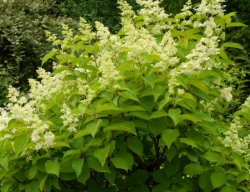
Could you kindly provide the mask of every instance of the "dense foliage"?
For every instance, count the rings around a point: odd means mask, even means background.
[[[4,102],[4,98],[7,93],[7,88],[10,84],[23,90],[28,90],[28,78],[34,78],[36,75],[36,71],[39,66],[41,66],[41,59],[46,52],[51,49],[51,44],[46,41],[44,30],[50,30],[56,33],[60,28],[62,23],[74,23],[72,19],[66,18],[62,16],[61,7],[53,0],[47,0],[43,1],[37,0],[29,0],[7,1],[0,0],[0,51],[0,105],[1,107]],[[44,66],[49,70],[49,64],[48,67]]]
[[[43,59],[43,64],[50,60],[54,60],[54,69],[52,74],[40,68],[37,73],[40,80],[29,79],[30,89],[28,94],[23,94],[13,87],[9,87],[9,102],[5,107],[0,109],[0,179],[2,192],[15,191],[35,192],[40,191],[138,191],[169,192],[216,191],[229,192],[250,190],[250,129],[250,96],[243,102],[237,95],[238,82],[236,81],[238,74],[230,70],[233,64],[226,51],[228,48],[242,50],[242,46],[234,42],[227,42],[224,31],[229,27],[244,25],[233,21],[231,13],[223,14],[222,0],[210,1],[204,0],[194,9],[189,0],[180,13],[173,17],[165,13],[159,5],[159,1],[137,0],[140,8],[136,13],[124,0],[119,0],[122,29],[113,35],[100,21],[95,23],[95,30],[81,17],[78,33],[74,34],[72,29],[63,24],[62,39],[47,30],[46,34],[55,47]]]

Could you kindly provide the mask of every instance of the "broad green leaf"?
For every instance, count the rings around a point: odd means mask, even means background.
[[[203,155],[201,156],[211,162],[216,163],[224,164],[225,163],[225,159],[221,154],[214,152],[207,152]]]
[[[115,111],[120,110],[122,109],[114,105],[110,104],[100,104],[102,105],[98,105],[96,109],[96,113],[100,113],[104,111]]]
[[[109,166],[108,168],[107,164],[104,164],[104,166],[102,166],[99,160],[94,157],[91,156],[87,158],[86,163],[88,167],[93,169],[98,172],[105,172],[103,173],[107,172],[110,173]]]
[[[225,42],[227,43],[223,43],[222,46],[223,47],[228,48],[226,47],[233,48],[244,50],[244,48],[241,44],[233,42]]]
[[[139,156],[142,157],[143,153],[143,144],[139,138],[137,137],[129,137],[127,141],[127,144],[128,148]]]
[[[132,112],[126,115],[127,116],[132,116],[137,117],[144,120],[150,120],[150,116],[145,112],[140,112],[134,111],[136,112]]]
[[[112,184],[114,184],[116,177],[116,172],[117,171],[113,170],[109,173],[104,173],[105,178]]]
[[[178,129],[166,129],[168,130],[164,130],[162,134],[162,139],[168,147],[169,148],[171,147],[172,143],[174,143],[176,141],[180,134]]]
[[[81,175],[82,168],[84,161],[84,159],[81,159],[77,158],[73,160],[72,163],[72,167],[75,172],[77,177],[79,177],[80,173]]]
[[[173,99],[171,97],[170,99],[170,94],[167,93],[167,95],[166,93],[164,99],[159,102],[158,110],[160,111],[161,110],[169,103],[171,103],[169,102]]]
[[[38,171],[37,166],[36,165],[32,166],[29,170],[29,179],[33,179]]]
[[[184,143],[188,145],[199,149],[199,148],[195,141],[189,138],[181,138],[179,139],[181,143]]]
[[[233,161],[233,162],[236,166],[237,168],[241,170],[242,167],[244,163],[243,157],[241,155],[234,153],[233,153],[231,157]]]
[[[145,109],[138,105],[129,105],[127,106],[123,106],[122,109],[124,112],[128,112],[139,111],[145,111]]]
[[[12,184],[13,183],[7,182],[1,185],[1,192],[8,192],[11,190],[9,190]]]
[[[150,119],[154,119],[168,116],[168,114],[164,111],[156,111],[152,113],[150,117]]]
[[[8,170],[9,164],[8,160],[9,160],[7,156],[5,157],[1,157],[0,160],[0,165],[6,170]]]
[[[42,58],[42,65],[46,62],[57,54],[57,50],[55,49],[52,50],[48,53]]]
[[[54,145],[53,144],[53,148],[60,148],[65,147],[70,148],[70,145],[68,143],[60,141],[56,141]]]
[[[204,169],[203,168],[202,166],[196,163],[193,163],[189,164],[185,166],[183,172],[187,175],[192,175],[190,176],[195,175],[202,173]]]
[[[94,157],[96,157],[100,162],[103,167],[105,163],[108,156],[108,154],[110,150],[110,145],[107,145],[107,146],[103,148],[97,149],[94,151]]]
[[[153,188],[152,192],[171,192],[173,191],[169,190],[169,186],[163,183],[157,185]]]
[[[104,132],[109,131],[122,131],[131,133],[135,135],[136,135],[136,131],[134,123],[130,122],[127,122],[125,121],[121,123],[114,123],[104,128]]]
[[[169,150],[166,151],[166,157],[169,162],[171,162],[173,158],[177,155],[177,151],[174,145],[172,145]]]
[[[166,89],[166,87],[158,85],[155,85],[152,91],[153,91],[154,101],[156,102],[161,95],[163,94]]]
[[[189,110],[195,110],[195,109],[197,105],[197,101],[196,99],[192,94],[188,93],[184,93],[184,94],[179,97],[181,98],[176,99],[176,105],[182,106],[183,107]]]
[[[208,172],[204,172],[200,175],[199,180],[199,185],[201,188],[202,189],[205,191],[212,191],[213,187],[211,181],[211,172],[207,171]]]
[[[48,175],[47,174],[44,178],[43,176],[43,180],[42,178],[39,184],[39,187],[40,191],[44,191],[44,189]]]
[[[198,115],[192,114],[183,114],[182,116],[181,114],[181,119],[184,120],[188,120],[193,122],[194,123],[200,122],[202,120],[196,116]]]
[[[86,181],[89,179],[90,175],[90,171],[86,163],[84,163],[82,167],[82,169],[81,174],[77,177],[77,181],[78,181],[83,184],[86,184]]]
[[[38,182],[34,180],[35,181],[32,181],[27,184],[26,184],[25,188],[25,192],[39,192],[39,187]]]
[[[226,181],[226,175],[224,171],[220,170],[216,170],[216,171],[212,173],[211,177],[211,181],[214,189],[217,188],[218,188],[224,185]]]
[[[208,88],[203,82],[196,80],[192,80],[190,81],[189,82],[189,83],[203,92],[203,93],[208,94],[209,93],[209,89]]]
[[[168,111],[168,115],[173,121],[175,126],[179,123],[181,122],[181,116],[180,113],[181,115],[181,110],[179,108],[175,109],[172,109],[172,108]]]
[[[248,26],[243,23],[239,22],[230,22],[232,23],[228,23],[226,27],[228,28],[231,27],[243,27]]]
[[[59,177],[60,168],[60,164],[57,159],[55,160],[47,160],[47,163],[46,161],[45,166],[47,173],[57,175],[55,176]]]
[[[230,186],[226,186],[224,187],[219,191],[222,192],[237,192],[235,188],[236,187]]]
[[[24,134],[22,134],[17,137],[16,138],[14,142],[14,150],[16,155],[17,155],[23,151],[26,146],[28,139],[28,134],[26,133]]]
[[[111,161],[114,166],[115,167],[119,169],[122,169],[126,171],[131,170],[133,165],[134,160],[132,154],[128,152],[125,152],[121,153],[117,155],[113,158],[112,157]]]
[[[118,94],[123,97],[131,100],[138,101],[138,99],[136,95],[130,91],[125,91],[123,92],[119,92]]]
[[[67,66],[64,66],[60,67],[53,71],[53,74],[55,74],[59,73],[63,71],[69,70],[69,67]]]
[[[96,120],[90,123],[84,128],[75,135],[75,139],[78,138],[83,137],[83,136],[91,134],[93,138],[94,136],[95,138],[95,136],[99,129],[102,122],[102,121],[103,120],[100,119]]]

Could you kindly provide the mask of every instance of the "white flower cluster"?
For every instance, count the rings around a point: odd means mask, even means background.
[[[245,127],[242,125],[241,118],[238,116],[236,116],[233,120],[228,130],[226,131],[224,140],[223,142],[226,147],[229,147],[233,149],[234,151],[239,153],[243,155],[250,155],[249,153],[250,151],[249,147],[250,141],[250,134],[242,138],[239,135],[239,131]]]
[[[195,48],[191,51],[191,53],[186,56],[187,61],[181,64],[180,69],[181,69],[181,73],[191,73],[198,72],[204,70],[209,70],[213,68],[213,63],[207,62],[210,60],[210,56],[215,55],[219,53],[218,42],[218,38],[215,36],[208,38],[203,37],[197,44]]]
[[[192,4],[191,0],[188,0],[181,10],[181,12],[175,16],[176,20],[176,22],[179,26],[180,29],[185,29],[185,26],[192,25],[192,20],[189,19],[193,14],[191,10],[193,7],[192,8]]]
[[[113,82],[117,82],[120,78],[121,77],[119,73],[116,68],[115,64],[113,61],[112,56],[112,52],[106,50],[101,52],[100,52],[97,57],[96,62],[98,69],[101,75],[98,80],[102,88],[103,89],[104,89]]]
[[[233,98],[231,91],[232,93],[232,87],[228,87],[221,90],[221,97],[227,101],[228,102],[232,100]]]
[[[34,106],[37,104],[36,100],[32,100],[28,101],[29,100],[25,97],[21,97],[19,92],[13,87],[10,87],[8,96],[10,99],[10,101],[4,110],[1,111],[0,123],[2,130],[6,128],[7,127],[7,123],[12,119],[16,119],[22,121],[25,125],[31,132],[31,141],[34,142],[35,147],[36,151],[42,148],[47,148],[52,147],[54,143],[53,136],[49,138],[43,136],[48,135],[48,132],[49,126],[45,121],[44,122],[40,116],[40,111]],[[16,128],[12,128],[9,132],[13,134],[16,132],[12,130]],[[49,134],[52,135],[52,133]]]
[[[4,130],[7,126],[10,120],[10,117],[9,117],[7,112],[2,108],[0,108],[0,132]]]
[[[147,26],[153,23],[154,23],[154,26],[151,31],[156,34],[161,32],[162,29],[166,29],[170,26],[161,23],[163,20],[169,17],[169,15],[165,13],[164,9],[161,6],[160,8],[160,4],[161,2],[157,0],[136,0],[137,3],[143,7],[139,10],[139,15],[143,16],[146,27]]]
[[[218,15],[224,11],[223,8],[222,3],[226,2],[224,1],[226,0],[202,0],[198,8],[197,9],[197,13],[199,13],[205,15],[209,15],[207,14],[214,15]]]
[[[39,102],[43,99],[51,99],[50,97],[53,93],[57,93],[61,88],[62,90],[63,84],[64,84],[62,80],[63,76],[62,74],[55,75],[53,76],[48,72],[41,68],[40,68],[37,70],[38,76],[41,80],[41,82],[37,81],[33,79],[29,79],[30,89],[29,96],[30,98],[35,100],[35,101]]]
[[[244,113],[245,112],[249,113],[250,109],[250,96],[249,96],[241,107],[239,113],[237,112],[228,129],[225,134],[225,137],[223,141],[224,145],[233,149],[234,151],[239,153],[245,156],[246,157],[250,157],[250,132],[249,134],[250,128],[249,130],[250,123],[249,119],[246,118],[246,117],[238,115],[242,112]],[[247,131],[248,131],[248,135],[245,134],[245,136],[240,136],[239,132],[241,131],[242,133],[242,130]]]
[[[62,106],[61,113],[62,113],[61,118],[63,121],[63,125],[66,126],[69,132],[76,132],[77,130],[77,123],[79,122],[79,118],[75,115],[72,114],[72,110],[67,106],[68,105],[64,103]]]
[[[161,70],[164,70],[171,66],[175,66],[179,61],[179,59],[180,58],[176,57],[177,48],[176,47],[177,44],[172,36],[170,31],[169,31],[165,33],[161,42],[157,48],[160,55],[162,61],[161,61],[155,65],[156,68],[160,67]]]
[[[97,21],[95,23],[95,28],[96,26],[97,33],[96,33],[98,38],[99,38],[100,41],[99,41],[101,45],[103,45],[109,40],[110,34],[109,29],[106,27],[101,23]]]
[[[87,23],[87,22],[84,18],[80,17],[79,26],[79,31],[81,34],[81,41],[88,42],[92,40],[96,35],[92,30],[92,29],[91,25]]]

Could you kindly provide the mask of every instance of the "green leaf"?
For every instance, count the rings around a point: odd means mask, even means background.
[[[111,159],[111,161],[114,166],[115,167],[119,169],[122,169],[126,171],[131,170],[133,165],[134,160],[132,154],[128,152],[124,152],[119,154],[118,155]]]
[[[26,133],[21,135],[20,135],[17,137],[16,138],[14,142],[14,150],[16,155],[17,155],[23,151],[26,146],[28,139],[28,134]]]
[[[135,137],[129,137],[127,141],[127,144],[128,148],[139,156],[142,157],[143,153],[143,144],[139,138]]]
[[[152,113],[150,117],[150,119],[154,119],[168,116],[168,114],[164,111],[156,111]]]
[[[137,117],[144,120],[150,120],[150,116],[145,112],[138,112],[134,111],[136,112],[132,112],[126,115],[127,116],[132,116]]]
[[[212,189],[212,185],[210,177],[211,179],[211,172],[209,171],[205,172],[204,172],[200,175],[199,180],[199,185],[201,188],[202,189],[205,191],[211,191]]]
[[[188,145],[199,149],[198,145],[196,143],[193,139],[187,138],[181,138],[179,139],[181,143],[184,143]]]
[[[86,126],[87,127],[77,133],[74,138],[76,138],[74,139],[78,138],[91,134],[93,138],[94,136],[95,138],[95,136],[99,129],[102,122],[102,121],[103,120],[100,119],[96,120],[90,123]]]
[[[135,135],[136,135],[136,131],[134,123],[130,122],[127,122],[125,121],[121,123],[114,123],[104,128],[104,132],[109,131],[123,131],[131,133]]]
[[[46,62],[57,54],[57,50],[54,49],[52,50],[48,53],[42,58],[42,65]]]
[[[225,159],[221,154],[214,152],[208,152],[203,155],[201,156],[211,162],[216,163],[224,164],[225,163]]]
[[[8,192],[11,190],[9,190],[12,184],[13,183],[7,182],[1,185],[1,192]]]
[[[175,109],[172,109],[172,108],[168,111],[168,115],[173,121],[175,126],[179,123],[181,122],[181,116],[180,113],[181,115],[181,110],[179,108]]]
[[[103,167],[105,163],[108,156],[108,154],[110,150],[110,145],[107,145],[107,146],[103,148],[97,149],[94,151],[94,155],[100,162]]]
[[[83,184],[86,184],[86,181],[89,179],[90,175],[90,171],[86,163],[84,163],[82,167],[82,169],[81,174],[77,177],[77,181],[78,181]]]
[[[162,134],[162,139],[168,147],[169,148],[171,147],[172,143],[176,141],[179,136],[180,135],[179,130],[175,129],[166,129],[168,130],[164,130]]]
[[[166,87],[158,85],[155,85],[152,91],[153,91],[154,101],[156,102],[158,99],[164,92],[166,88]]]
[[[39,192],[39,186],[37,181],[31,181],[29,184],[25,185],[25,192]]]
[[[173,99],[171,97],[170,99],[170,94],[167,93],[167,95],[166,93],[164,99],[159,102],[158,110],[160,111],[161,110],[169,103],[171,103],[169,102]]]
[[[199,119],[196,114],[183,114],[182,116],[181,114],[181,119],[184,120],[188,120],[193,122],[194,123],[200,122],[201,121],[200,117]]]
[[[232,27],[243,27],[248,26],[243,23],[239,22],[230,22],[232,23],[228,23],[226,27],[229,27],[227,28]]]
[[[29,179],[33,179],[38,171],[37,166],[33,165],[35,166],[32,166],[29,170]]]
[[[100,113],[104,111],[115,111],[120,110],[122,109],[114,105],[110,104],[100,104],[102,105],[98,105],[96,108],[96,113]]]
[[[223,187],[220,191],[221,192],[236,192],[236,191],[235,187],[231,186],[227,186]]]
[[[183,174],[190,175],[192,176],[193,175],[201,174],[203,171],[203,167],[200,165],[196,163],[192,163],[190,164],[189,164],[185,166],[183,172],[185,173]]]
[[[8,160],[9,160],[7,156],[5,157],[1,157],[0,160],[0,165],[6,170],[8,170],[9,163]]]
[[[124,112],[128,112],[141,111],[145,111],[145,109],[140,106],[136,105],[130,105],[126,106],[123,106],[122,108]]]
[[[72,167],[75,172],[77,177],[79,177],[80,173],[81,175],[82,168],[84,161],[84,159],[82,159],[76,158],[78,159],[74,159],[72,162]]]
[[[131,100],[138,101],[138,99],[136,95],[130,91],[125,91],[123,92],[119,92],[118,94],[123,97]]]
[[[216,171],[212,173],[211,178],[212,185],[214,189],[217,188],[218,188],[224,185],[226,181],[226,176],[224,171],[220,170],[216,170]]]
[[[86,162],[88,167],[93,169],[98,172],[105,172],[103,173],[107,172],[110,173],[109,167],[108,167],[106,163],[103,167],[101,164],[99,160],[94,157],[91,156],[87,158]]]
[[[55,160],[48,160],[45,164],[45,166],[47,173],[57,175],[55,176],[59,177],[60,168],[60,164],[57,159]]]
[[[208,88],[203,82],[196,80],[192,80],[190,81],[189,82],[189,83],[203,92],[203,93],[208,94],[209,93],[209,89]]]
[[[40,191],[44,191],[44,189],[46,182],[48,176],[46,174],[46,176],[42,178],[44,179],[41,179],[39,186]]]
[[[232,42],[225,42],[227,43],[223,43],[222,46],[223,47],[228,48],[226,47],[233,48],[244,50],[244,48],[241,44]]]
[[[105,178],[112,184],[114,184],[116,177],[116,172],[117,171],[113,170],[109,173],[104,173]]]

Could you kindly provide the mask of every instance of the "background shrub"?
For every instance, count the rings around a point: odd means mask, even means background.
[[[0,78],[1,82],[0,87],[0,105],[4,104],[4,97],[6,96],[7,86],[12,85],[18,87],[22,90],[27,90],[28,86],[28,78],[34,78],[36,75],[36,70],[38,66],[41,66],[41,59],[47,50],[51,49],[51,44],[47,42],[45,35],[44,30],[49,30],[56,33],[61,27],[61,23],[73,23],[73,20],[63,17],[62,12],[62,7],[53,0],[47,0],[43,1],[35,0],[6,1],[0,0],[0,50],[1,48],[0,57]],[[43,66],[48,69],[51,68],[50,64]]]

